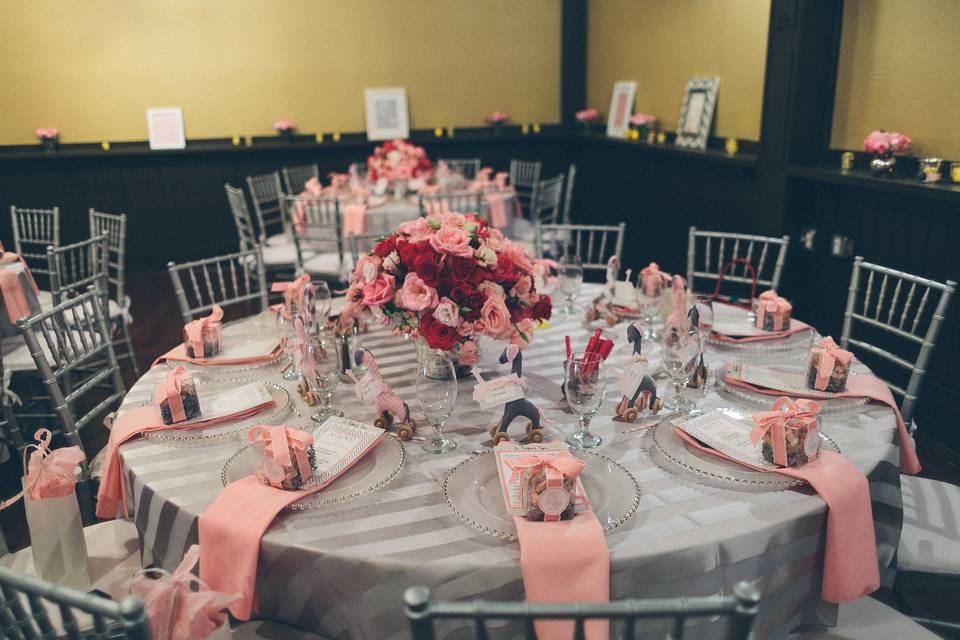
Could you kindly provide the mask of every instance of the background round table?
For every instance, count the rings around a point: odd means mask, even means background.
[[[458,520],[441,498],[439,479],[452,467],[489,443],[488,429],[499,416],[483,410],[470,398],[474,380],[461,380],[457,405],[447,427],[459,445],[451,455],[428,455],[417,442],[406,442],[406,465],[385,488],[345,503],[279,516],[262,539],[256,588],[260,617],[282,620],[337,638],[406,638],[408,633],[402,606],[402,592],[411,585],[427,585],[436,599],[523,599],[518,544],[483,534]],[[704,485],[695,475],[659,461],[651,451],[650,430],[622,433],[632,425],[613,419],[619,398],[611,375],[606,399],[590,428],[604,439],[599,451],[629,469],[641,485],[642,497],[638,513],[606,538],[611,554],[611,597],[672,597],[727,593],[738,580],[755,580],[765,599],[755,628],[756,638],[779,637],[800,623],[833,623],[837,608],[819,599],[827,509],[821,499],[809,489],[760,492]],[[140,438],[119,448],[143,548],[143,564],[175,569],[187,547],[197,542],[197,518],[222,489],[220,474],[224,462],[241,444],[240,437],[210,446],[186,448]],[[895,416],[889,407],[873,403],[857,409],[823,415],[822,428],[869,479],[881,569],[889,567],[898,544],[902,517]],[[584,325],[581,312],[568,319],[556,308],[551,328],[537,332],[522,361],[528,396],[557,424],[546,426],[545,440],[561,439],[575,428],[576,420],[561,401],[563,336],[568,333],[581,349],[594,328]],[[411,405],[423,436],[427,428],[415,401],[415,346],[376,326],[361,341],[374,354],[385,380]],[[230,375],[281,382],[292,393],[297,414],[289,414],[287,424],[309,429],[315,426],[293,383],[282,382],[275,366]],[[340,383],[334,401],[350,418],[372,422],[374,410],[356,399],[352,384]],[[149,402],[155,382],[168,368],[160,364],[142,377],[128,393],[121,410]],[[751,413],[764,408],[710,386],[698,403],[699,407],[738,406]],[[631,355],[624,322],[606,331],[617,341],[607,367],[626,362]],[[803,363],[804,349],[764,356],[764,361]],[[656,366],[660,349],[646,344],[643,352]],[[580,301],[581,310],[597,288],[588,284]],[[708,350],[708,364],[733,353]],[[484,352],[484,362],[499,356],[499,349]],[[519,439],[523,427],[516,423],[510,433]],[[706,637],[709,625],[698,630]],[[495,371],[510,373],[505,365]]]

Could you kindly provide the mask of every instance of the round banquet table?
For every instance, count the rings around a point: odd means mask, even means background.
[[[523,599],[518,544],[484,534],[460,521],[442,499],[439,481],[449,469],[489,443],[488,429],[499,416],[481,409],[470,397],[473,381],[461,380],[457,405],[447,427],[459,446],[448,455],[427,455],[416,441],[405,443],[406,463],[389,485],[346,503],[279,515],[262,539],[256,588],[260,617],[280,620],[337,638],[405,638],[408,634],[402,606],[402,592],[411,585],[427,585],[436,599]],[[837,607],[819,599],[827,508],[811,490],[756,491],[703,483],[698,476],[657,458],[648,428],[624,434],[630,425],[613,419],[619,397],[611,378],[605,402],[590,428],[604,439],[598,451],[625,466],[641,485],[641,502],[635,515],[606,538],[611,555],[611,597],[673,597],[727,593],[738,580],[755,580],[764,597],[755,628],[757,638],[781,637],[801,623],[834,624]],[[240,436],[208,446],[177,447],[141,437],[120,447],[129,496],[143,544],[143,563],[173,570],[190,544],[197,543],[198,516],[222,490],[221,468],[242,443]],[[869,479],[881,570],[891,565],[900,534],[901,508],[895,414],[886,405],[871,403],[856,409],[823,414],[822,429]],[[563,439],[577,422],[560,401],[564,334],[570,334],[575,345],[584,346],[591,329],[582,322],[582,314],[568,318],[556,309],[551,328],[539,331],[524,353],[524,376],[529,386],[527,394],[556,424],[546,426],[545,440]],[[424,425],[415,400],[415,347],[379,327],[361,338],[376,357],[384,378],[409,404]],[[285,423],[310,430],[309,409],[295,392],[295,383],[282,382],[276,365],[222,375],[281,382],[289,389],[296,405]],[[372,422],[374,411],[355,398],[353,384],[340,383],[334,401],[351,419]],[[763,406],[730,395],[712,384],[698,400],[698,407],[738,406],[750,414]],[[155,380],[168,369],[159,364],[139,380],[128,394],[120,411],[150,401]],[[607,367],[627,361],[631,353],[625,339],[626,323],[607,330],[617,341]],[[763,356],[769,362],[803,362],[804,347]],[[707,349],[707,361],[714,364],[733,353]],[[588,284],[580,301],[581,310],[598,288]],[[645,346],[645,354],[656,367],[659,348]],[[708,637],[710,625],[693,630],[689,637]],[[512,430],[515,439],[523,429],[517,424]],[[458,637],[445,626],[440,634]],[[867,371],[857,362],[853,371]]]

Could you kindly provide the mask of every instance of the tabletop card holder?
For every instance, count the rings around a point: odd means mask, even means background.
[[[192,420],[201,416],[200,404],[195,382],[192,375],[186,372],[183,367],[177,367],[168,373],[155,387],[154,400],[159,409],[162,421],[166,426]]]
[[[409,407],[387,384],[383,379],[373,355],[369,350],[361,348],[353,354],[355,368],[362,368],[364,374],[357,379],[352,369],[346,374],[355,380],[355,392],[358,399],[376,407],[376,416],[372,425],[385,431],[395,426],[395,434],[402,440],[409,441],[417,428]]]
[[[633,349],[633,360],[627,364],[623,372],[618,379],[618,390],[622,393],[622,398],[616,409],[617,416],[628,422],[633,422],[641,412],[649,409],[653,414],[657,414],[662,406],[662,401],[657,395],[657,387],[652,378],[646,373],[648,364],[641,354],[643,329],[635,322],[630,324],[627,330],[627,338]]]
[[[528,520],[549,522],[571,519],[578,513],[590,507],[580,477],[585,463],[572,455],[565,444],[558,442],[522,445],[503,442],[496,447],[495,456],[502,493],[506,510],[511,516],[521,516]]]
[[[529,421],[525,430],[528,440],[535,443],[543,442],[543,431],[541,424],[545,419],[538,407],[529,400],[522,396],[522,388],[525,384],[522,379],[522,354],[517,346],[511,344],[504,350],[499,359],[500,364],[511,363],[512,377],[498,379],[508,381],[500,384],[495,380],[490,382],[484,381],[480,376],[478,371],[474,368],[474,374],[479,381],[474,393],[474,399],[481,401],[489,390],[499,386],[509,386],[521,390],[520,396],[505,402],[502,417],[490,430],[490,436],[495,446],[501,442],[509,439],[508,428],[513,421],[518,418],[525,418]]]

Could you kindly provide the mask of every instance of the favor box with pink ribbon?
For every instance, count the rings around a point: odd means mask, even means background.
[[[586,503],[586,498],[579,476],[585,466],[583,461],[575,457],[564,447],[556,443],[537,445],[515,445],[503,443],[496,447],[497,466],[506,507],[508,512],[532,521],[551,521],[570,520],[576,515],[578,506]]]
[[[831,337],[827,336],[821,340],[811,348],[807,366],[806,381],[810,389],[834,393],[843,391],[845,389],[850,367],[853,357],[852,352],[840,348]]]
[[[208,358],[216,356],[221,351],[222,341],[222,330],[221,325],[224,313],[219,305],[214,304],[210,315],[191,321],[184,326],[184,344],[187,357],[194,358]]]
[[[817,415],[820,410],[820,405],[813,401],[804,399],[792,400],[787,397],[780,397],[774,403],[770,411],[753,414],[752,419],[756,425],[750,434],[751,441],[755,444],[762,441],[761,452],[765,461],[784,467],[799,467],[816,458],[819,452],[818,420]]]
[[[778,295],[772,289],[760,294],[755,304],[756,328],[766,331],[785,331],[789,329],[792,313],[792,304],[784,298]]]
[[[273,487],[289,490],[300,490],[306,481],[313,477],[313,469],[315,465],[315,453],[312,447],[314,440],[312,435],[303,431],[289,428],[283,425],[275,426],[258,425],[251,428],[247,433],[248,440],[263,448],[263,456],[256,469],[256,475],[260,481]]]
[[[183,367],[179,366],[166,374],[163,380],[155,386],[154,401],[160,412],[161,418],[165,425],[170,425],[194,419],[200,416],[200,404],[195,382],[192,376]]]

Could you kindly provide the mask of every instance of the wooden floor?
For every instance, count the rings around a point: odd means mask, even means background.
[[[131,299],[131,311],[134,317],[131,334],[141,371],[146,370],[154,359],[182,340],[182,322],[167,272],[153,272],[128,275],[128,288]],[[918,452],[924,468],[920,476],[960,484],[960,456],[940,443],[921,436],[918,440]],[[960,596],[956,589],[957,584],[952,588],[940,588],[934,585],[921,585],[923,596],[919,605],[915,604],[917,615],[937,616],[960,621],[957,609],[960,604]],[[29,544],[21,502],[0,513],[0,523],[11,551]],[[9,460],[0,467],[0,496],[6,498],[19,491],[22,472],[19,461]],[[85,430],[84,441],[88,453],[91,457],[106,444],[107,431],[98,423]],[[124,373],[128,388],[134,381],[132,373],[127,367]]]

